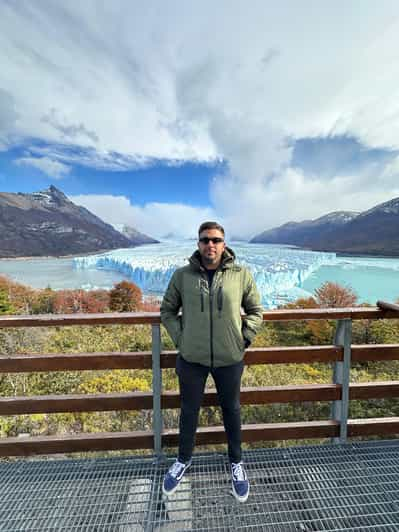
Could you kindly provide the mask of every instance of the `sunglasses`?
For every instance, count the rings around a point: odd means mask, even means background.
[[[199,242],[200,242],[207,245],[210,241],[211,242],[214,244],[216,244],[224,242],[224,239],[220,237],[201,237],[203,238],[199,238]]]

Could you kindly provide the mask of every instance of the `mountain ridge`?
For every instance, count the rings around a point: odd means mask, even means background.
[[[46,189],[31,193],[20,193],[0,192],[0,258],[8,258],[50,256],[60,257],[105,251],[113,249],[131,247],[137,245],[134,240],[121,233],[92,213],[84,207],[74,204],[63,192],[52,184]]]
[[[300,222],[288,222],[282,225],[262,232],[252,238],[250,243],[268,243],[293,245],[317,251],[331,251],[342,254],[362,255],[399,256],[399,198],[394,198],[361,212],[349,211],[335,211],[322,216],[314,220],[307,220]]]

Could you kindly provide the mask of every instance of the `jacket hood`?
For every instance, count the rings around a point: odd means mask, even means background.
[[[226,246],[221,259],[221,265],[222,269],[229,268],[233,266],[236,256],[234,251],[230,247]],[[202,269],[203,267],[201,260],[201,256],[199,250],[196,250],[189,259],[191,266],[198,270]]]

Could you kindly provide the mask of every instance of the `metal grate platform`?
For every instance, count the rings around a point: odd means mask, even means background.
[[[245,452],[244,457],[251,484],[251,492],[247,503],[239,504],[230,494],[229,464],[224,456],[213,454],[196,455],[193,464],[177,492],[168,500],[162,500],[161,485],[163,476],[172,459],[166,464],[158,465],[150,458],[120,458],[38,461],[20,461],[0,464],[0,531],[115,531],[121,532],[195,530],[233,531],[244,530],[283,532],[312,531],[399,531],[399,440],[389,440],[346,444],[255,450]]]

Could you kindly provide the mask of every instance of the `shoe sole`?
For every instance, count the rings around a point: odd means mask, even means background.
[[[248,489],[246,496],[240,496],[236,493],[232,482],[232,486],[231,493],[236,500],[241,503],[246,502],[248,498],[250,490],[249,486]]]
[[[162,488],[162,492],[165,497],[166,497],[170,496],[174,494],[178,488],[180,483],[180,480],[179,482],[172,490],[166,491],[163,485]]]

